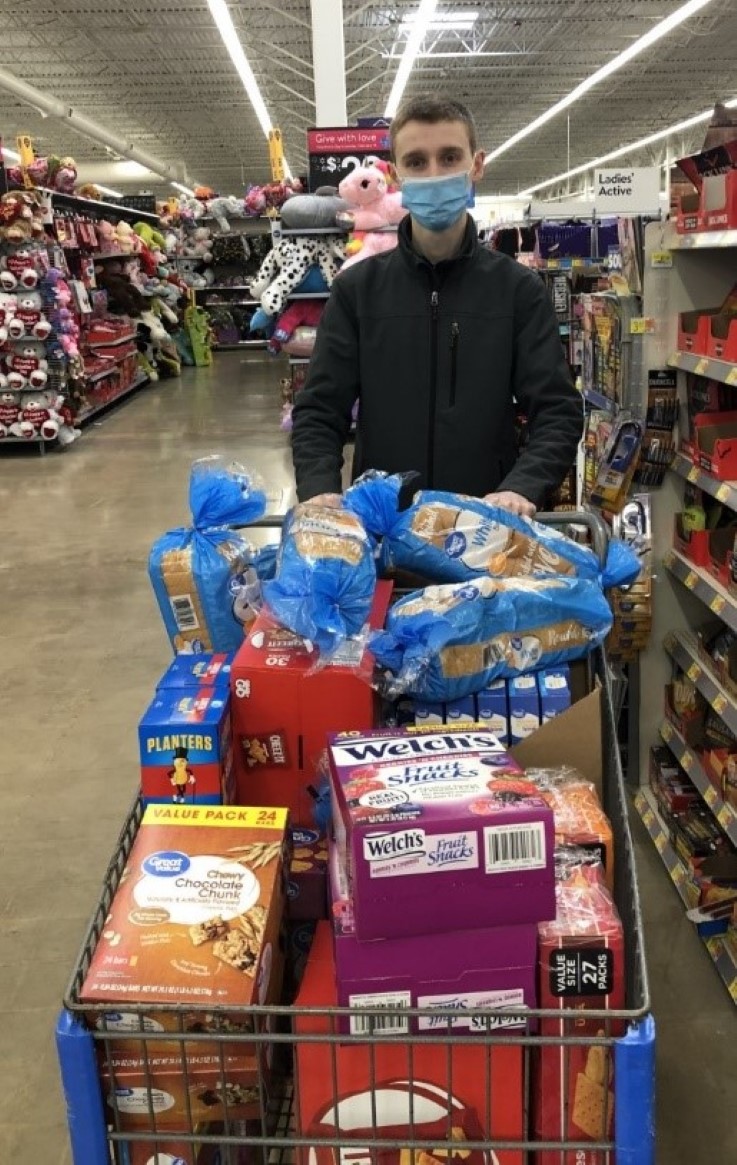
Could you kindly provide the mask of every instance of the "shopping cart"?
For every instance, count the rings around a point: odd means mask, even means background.
[[[653,1165],[655,1158],[654,1101],[654,1023],[651,1014],[641,911],[608,668],[603,650],[592,654],[592,674],[602,694],[603,803],[612,825],[615,849],[614,896],[624,925],[626,1008],[586,1012],[586,1021],[597,1021],[596,1035],[581,1035],[579,1010],[505,1011],[525,1023],[521,1035],[499,1022],[499,1012],[467,1011],[479,1032],[456,1027],[453,1009],[402,1009],[401,1019],[432,1019],[431,1033],[393,1035],[386,1008],[355,1009],[272,1006],[243,1009],[240,1031],[195,1033],[185,1029],[184,1014],[193,1008],[156,1004],[156,1012],[169,1012],[177,1031],[151,1033],[144,1023],[145,1006],[125,1005],[135,1030],[117,1031],[104,1018],[112,1006],[82,1004],[80,993],[141,820],[142,808],[135,802],[123,827],[104,880],[102,892],[69,983],[60,1019],[62,1075],[68,1106],[74,1165],[129,1165],[133,1144],[144,1141],[150,1148],[148,1162],[178,1165],[187,1158],[165,1155],[171,1142],[192,1147],[192,1161],[239,1165],[261,1161],[266,1165],[469,1165],[520,1165],[524,1161],[544,1161],[546,1165]],[[536,1059],[546,1045],[558,1049],[563,1082],[569,1081],[569,1061],[574,1049],[602,1048],[612,1067],[615,1102],[612,1122],[605,1113],[606,1140],[531,1140],[530,1094]],[[95,1050],[108,1060],[117,1040],[136,1040],[147,1083],[152,1085],[150,1042],[170,1044],[184,1075],[188,1119],[182,1131],[170,1132],[158,1124],[149,1090],[147,1128],[127,1132],[117,1105],[102,1093],[97,1079]],[[189,1100],[190,1057],[201,1042],[219,1048],[218,1127],[195,1128]],[[293,1088],[295,1063],[312,1043],[322,1048],[323,1089],[331,1099],[319,1128],[301,1128]],[[524,1117],[519,1136],[498,1136],[495,1117],[496,1058],[509,1048],[518,1049]],[[245,1122],[232,1112],[226,1058],[237,1049],[255,1053],[261,1102],[258,1123]],[[460,1049],[470,1047],[481,1055],[485,1102],[477,1112],[470,1132],[463,1126],[462,1105],[454,1093],[453,1071]],[[362,1124],[356,1128],[355,1097],[346,1105],[346,1086],[342,1076],[347,1048],[365,1063]],[[603,559],[607,544],[605,527],[592,514],[545,514],[544,521],[588,527],[593,545]],[[427,1091],[422,1062],[440,1048],[448,1064],[446,1088]],[[382,1068],[385,1047],[402,1048],[403,1078],[387,1082]],[[386,1096],[400,1084],[403,1092],[402,1129],[386,1124]],[[568,1128],[567,1113],[573,1101],[564,1083],[560,1128]],[[540,1035],[536,1030],[543,1020],[556,1020],[556,1035]],[[345,1018],[360,1016],[359,1035],[345,1034]],[[428,1103],[436,1122],[423,1128]]]

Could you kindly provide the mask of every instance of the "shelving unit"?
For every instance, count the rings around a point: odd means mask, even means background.
[[[723,231],[704,231],[681,235],[674,233],[674,237],[669,243],[669,250],[705,250],[737,247],[737,230],[727,230]]]
[[[80,411],[76,418],[76,423],[79,425],[86,423],[99,414],[108,409],[134,392],[143,387],[149,382],[148,377],[145,373],[141,372],[132,383],[113,397],[102,403],[90,406],[86,409]]]
[[[669,549],[663,557],[663,564],[670,574],[698,598],[716,615],[723,619],[725,623],[737,632],[737,602],[717,580],[703,568],[696,566],[674,549]]]
[[[671,466],[672,471],[731,508],[737,510],[737,482],[722,481],[704,470],[693,462],[685,453],[678,452]]]
[[[669,358],[667,362],[669,366],[722,382],[729,385],[737,385],[737,365],[714,358],[687,352],[675,351]]]
[[[131,223],[140,222],[146,222],[153,226],[158,228],[159,218],[157,214],[138,210],[115,203],[104,201],[89,199],[52,190],[43,189],[39,192],[48,197],[53,205],[86,213],[94,211],[103,211],[106,218],[115,217]]]
[[[721,827],[733,843],[737,844],[737,811],[724,802],[709,778],[698,755],[686,742],[678,731],[670,721],[664,720],[660,726],[660,736],[682,767],[686,771]]]
[[[737,735],[737,701],[724,687],[699,654],[696,638],[687,631],[674,632],[665,639],[665,649],[674,661],[680,666],[724,723]]]
[[[658,812],[654,798],[649,790],[643,789],[635,797],[635,807],[646,829],[658,852],[672,882],[686,908],[691,909],[698,905],[699,890],[670,842],[669,832]],[[737,1005],[737,955],[729,939],[715,937],[703,941],[703,945],[713,962],[733,1002]]]

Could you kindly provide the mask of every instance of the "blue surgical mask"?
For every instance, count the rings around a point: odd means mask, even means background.
[[[469,204],[471,185],[469,172],[464,172],[448,176],[424,178],[406,178],[401,183],[402,204],[419,224],[429,230],[439,232],[447,229],[455,223]]]

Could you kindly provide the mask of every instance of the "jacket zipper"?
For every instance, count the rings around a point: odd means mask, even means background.
[[[457,358],[460,330],[459,324],[455,320],[451,326],[451,336],[450,343],[451,363],[450,382],[449,403],[450,407],[454,407],[456,399]]]
[[[433,289],[430,300],[431,306],[431,364],[428,437],[427,448],[427,484],[429,488],[433,488],[434,480],[435,420],[437,396],[438,350],[439,293],[437,289]]]

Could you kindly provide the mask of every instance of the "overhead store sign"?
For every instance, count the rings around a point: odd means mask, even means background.
[[[641,167],[637,168],[613,168],[609,169],[597,168],[594,173],[594,209],[598,215],[645,214],[657,212],[660,207],[660,169],[656,167]]]
[[[344,177],[356,167],[372,161],[389,160],[390,156],[389,130],[385,128],[340,127],[312,129],[308,131],[309,177],[309,190],[314,191],[321,186],[337,187]]]

